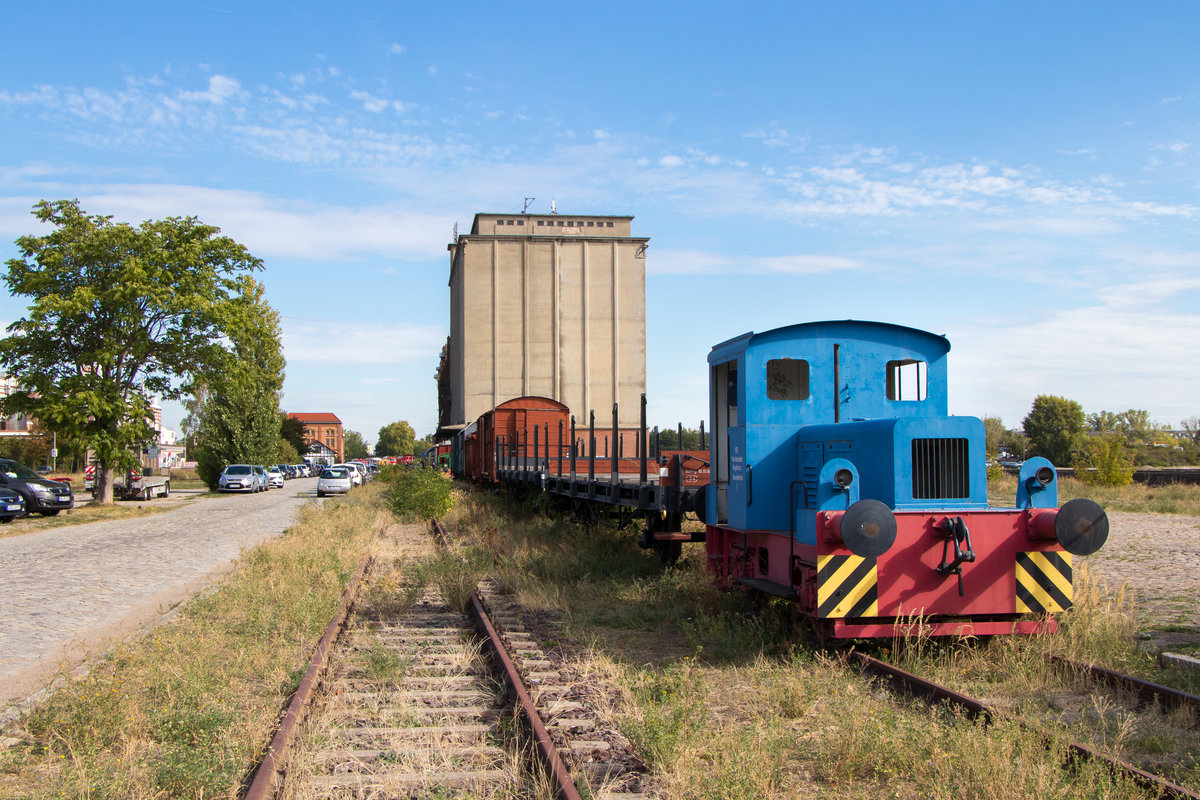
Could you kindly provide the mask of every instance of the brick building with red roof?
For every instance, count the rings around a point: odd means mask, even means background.
[[[321,463],[342,463],[344,459],[344,448],[342,423],[336,415],[326,412],[302,413],[288,413],[289,417],[299,420],[304,426],[304,436],[308,449],[306,455],[310,461]]]

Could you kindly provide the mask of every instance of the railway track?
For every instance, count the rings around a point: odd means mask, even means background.
[[[300,800],[432,796],[440,798],[581,798],[577,783],[593,798],[642,800],[640,763],[630,755],[630,748],[577,698],[578,686],[548,658],[522,624],[520,615],[490,583],[472,598],[467,614],[452,607],[435,586],[394,580],[403,599],[383,598],[377,590],[364,597],[362,586],[387,579],[388,564],[361,566],[300,687],[245,798]]]
[[[933,704],[945,703],[961,709],[967,716],[987,724],[997,719],[1005,713],[981,701],[916,675],[891,664],[858,652],[850,652],[850,661],[867,673],[884,679],[896,689]],[[1165,706],[1186,705],[1200,715],[1200,698],[1125,675],[1056,656],[1052,661],[1056,667],[1073,671],[1109,687],[1134,693],[1142,702],[1157,703]],[[1111,773],[1124,776],[1152,792],[1159,798],[1186,798],[1190,800],[1200,800],[1200,793],[1172,782],[1167,779],[1077,741],[1062,742],[1068,757],[1068,766],[1071,759],[1089,760],[1105,764]],[[1048,744],[1059,742],[1061,738],[1038,723],[1021,720],[1022,726],[1042,733]]]

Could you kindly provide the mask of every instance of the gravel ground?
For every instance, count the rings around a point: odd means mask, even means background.
[[[1158,631],[1168,629],[1190,634],[1200,641],[1200,517],[1146,513],[1110,512],[1110,539],[1099,552],[1081,561],[1113,590],[1124,584],[1133,592],[1136,600],[1135,611],[1143,628]]]

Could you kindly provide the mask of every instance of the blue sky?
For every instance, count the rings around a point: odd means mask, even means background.
[[[129,221],[188,214],[220,227],[264,260],[268,299],[282,315],[287,373],[283,405],[289,411],[331,411],[372,443],[381,425],[405,418],[423,435],[437,424],[433,372],[448,329],[448,241],[479,212],[516,212],[528,196],[535,212],[634,215],[634,234],[651,238],[647,259],[648,389],[652,425],[696,424],[706,413],[706,350],[731,335],[814,319],[877,319],[928,329],[950,337],[951,413],[996,416],[1017,427],[1037,393],[1064,394],[1090,411],[1144,408],[1165,425],[1200,413],[1200,49],[1200,6],[1193,3],[616,3],[560,5],[385,3],[206,4],[23,4],[0,12],[8,36],[0,61],[0,259],[15,256],[14,237],[39,230],[29,212],[36,200],[79,197],[85,210]],[[20,299],[1,298],[0,320],[7,324],[24,311]]]

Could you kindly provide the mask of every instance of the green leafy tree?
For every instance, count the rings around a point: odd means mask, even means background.
[[[1074,454],[1081,449],[1085,420],[1083,409],[1079,403],[1057,396],[1041,395],[1034,399],[1031,411],[1023,420],[1024,433],[1028,438],[1032,455],[1043,456],[1058,466],[1070,466],[1073,462]]]
[[[21,255],[8,261],[5,282],[12,295],[30,298],[27,315],[8,326],[8,337],[0,342],[0,367],[24,387],[5,400],[4,413],[20,411],[40,419],[46,427],[90,447],[97,456],[98,500],[112,503],[114,470],[135,464],[135,453],[152,440],[150,408],[154,394],[171,400],[191,391],[196,375],[222,357],[221,339],[230,335],[231,307],[253,279],[248,274],[262,266],[243,246],[193,217],[146,221],[137,227],[84,213],[76,199],[37,203],[32,214],[55,229],[44,236],[22,236],[15,241]]]
[[[51,438],[43,432],[39,421],[35,420],[30,423],[28,431],[29,435],[0,437],[0,457],[8,458],[30,466],[39,466],[50,462],[49,454]],[[60,454],[64,448],[60,442]]]
[[[401,456],[413,454],[416,437],[414,429],[407,421],[401,420],[381,427],[376,444],[375,453],[379,456]]]
[[[419,457],[423,455],[425,451],[437,444],[433,434],[430,434],[415,440],[411,452],[415,457]]]
[[[699,450],[701,441],[699,429],[692,429],[684,427],[682,431],[682,440],[678,428],[664,428],[659,431],[658,442],[659,450]],[[648,442],[648,447],[652,453],[654,444],[652,434]],[[704,440],[707,447],[707,434]],[[586,438],[586,430],[583,437]]]
[[[281,412],[280,417],[280,433],[283,439],[289,442],[298,454],[307,451],[307,445],[305,439],[305,427],[302,421]]]
[[[235,323],[230,326],[229,337],[231,346],[204,376],[204,400],[195,420],[188,420],[188,426],[197,431],[192,437],[199,477],[211,487],[215,486],[221,470],[229,463],[274,464],[280,440],[279,396],[283,381],[285,364],[280,345],[279,315],[265,301],[261,284],[250,282],[236,305]]]
[[[1087,429],[1089,432],[1102,434],[1118,432],[1120,429],[1120,415],[1107,411],[1101,411],[1096,413],[1088,414],[1086,419]]]
[[[296,464],[300,462],[301,458],[299,453],[290,441],[280,436],[274,457],[270,463],[285,464]]]
[[[344,456],[347,460],[364,459],[369,455],[367,446],[361,434],[352,430],[345,430],[343,436]]]
[[[1181,428],[1185,433],[1185,438],[1194,444],[1200,444],[1200,417],[1193,416],[1180,421]]]
[[[1024,460],[1027,456],[1030,447],[1028,439],[1022,431],[1017,429],[1007,429],[998,442],[997,449],[997,453],[1003,451],[1009,454],[1016,459]]]
[[[983,426],[984,424],[986,444],[985,446],[987,457],[991,458],[995,458],[997,454],[1001,443],[1005,436],[1006,431],[1002,419],[998,417],[986,417],[982,418]]]

